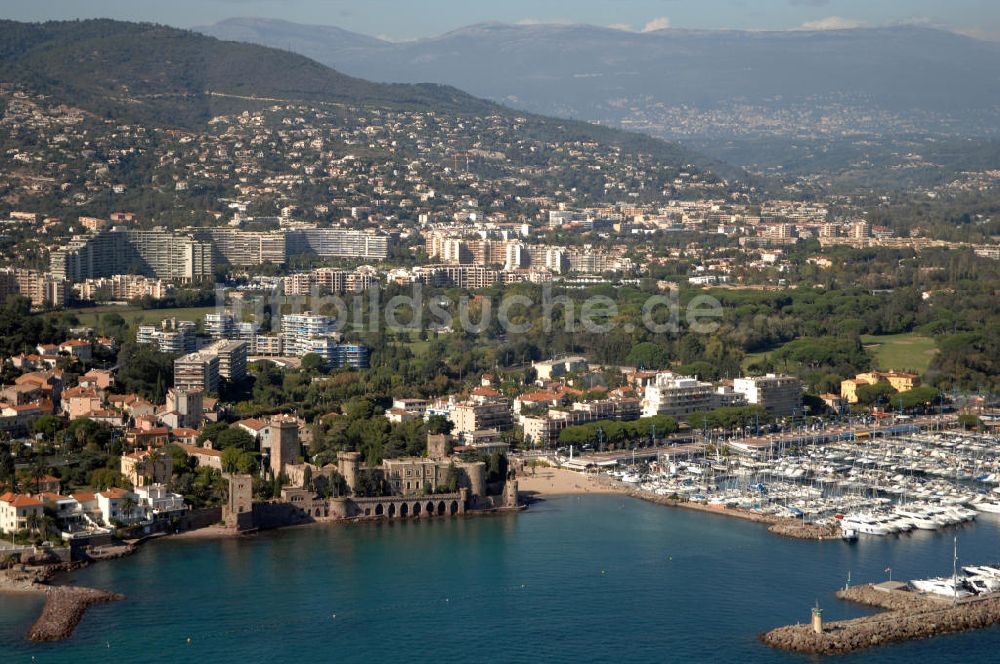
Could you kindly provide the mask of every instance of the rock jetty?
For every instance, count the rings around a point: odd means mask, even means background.
[[[81,620],[87,608],[94,604],[122,600],[126,598],[122,595],[96,589],[70,586],[53,586],[44,588],[47,600],[42,612],[29,631],[28,640],[42,642],[63,640],[69,638]]]
[[[824,625],[822,633],[817,633],[810,624],[781,627],[761,635],[761,640],[771,647],[794,652],[825,655],[842,654],[887,644],[988,627],[1000,623],[1000,597],[970,598],[954,604],[948,599],[931,597],[900,589],[891,589],[870,585],[861,585],[837,592],[839,598],[885,609],[882,613],[850,620],[832,622]]]

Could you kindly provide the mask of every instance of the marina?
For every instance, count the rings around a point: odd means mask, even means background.
[[[762,458],[734,453],[725,440],[695,448],[687,446],[682,453],[661,454],[656,460],[628,465],[598,465],[595,472],[631,492],[764,516],[829,528],[850,542],[863,537],[901,535],[915,531],[958,528],[985,513],[1000,513],[1000,446],[995,436],[950,430],[890,433],[812,445],[781,444]]]

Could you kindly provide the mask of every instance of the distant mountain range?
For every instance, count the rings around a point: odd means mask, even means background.
[[[686,144],[698,152],[763,173],[787,177],[807,177],[821,171],[858,184],[888,172],[924,178],[924,169],[914,169],[906,154],[927,147],[925,140],[994,140],[1000,136],[1000,46],[941,30],[912,26],[814,31],[797,30],[768,32],[665,30],[641,33],[581,25],[475,25],[432,38],[394,43],[333,27],[300,25],[276,20],[236,18],[196,30],[221,38],[252,42],[297,52],[350,74],[377,81],[440,83],[526,111],[618,126]],[[953,169],[931,166],[930,177],[945,177]],[[973,144],[974,153],[994,154],[995,144],[985,152]]]
[[[281,101],[342,104],[367,107],[431,110],[450,115],[512,115],[515,111],[451,87],[437,84],[396,84],[376,83],[349,76],[294,52],[259,45],[221,40],[195,32],[157,25],[105,20],[34,23],[0,21],[0,81],[44,94],[103,116],[180,128],[200,126],[215,115]],[[678,145],[611,128],[529,114],[523,131],[562,140],[590,140],[632,151],[641,151],[681,167],[688,164],[708,164],[708,160]],[[355,35],[354,40],[359,46],[379,44],[378,40]]]
[[[529,110],[600,121],[620,121],[634,116],[634,106],[691,106],[709,109],[735,101],[784,107],[806,99],[849,102],[894,113],[928,113],[959,114],[1000,107],[1000,46],[944,31],[912,26],[840,30],[767,32],[663,30],[641,33],[582,25],[534,25],[478,24],[432,38],[396,44],[333,27],[300,25],[276,20],[235,18],[196,30],[213,36],[292,50],[355,76],[383,82],[433,82],[454,86],[473,94]]]

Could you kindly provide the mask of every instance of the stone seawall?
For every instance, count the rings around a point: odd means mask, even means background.
[[[832,622],[823,626],[823,631],[817,634],[809,624],[782,627],[761,635],[761,640],[771,647],[799,653],[828,655],[843,654],[887,644],[989,627],[1000,623],[1000,597],[972,598],[961,601],[955,606],[949,599],[930,597],[904,590],[884,590],[871,585],[862,585],[837,592],[838,598],[884,609],[883,613],[850,620]]]

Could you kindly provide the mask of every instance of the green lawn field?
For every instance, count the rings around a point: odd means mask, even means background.
[[[933,339],[912,333],[882,336],[865,335],[861,337],[863,343],[875,359],[875,366],[882,370],[906,370],[915,371],[922,374],[926,371],[937,350]]]
[[[79,320],[81,325],[98,328],[99,317],[112,312],[120,314],[131,326],[139,320],[146,324],[156,324],[167,318],[175,318],[179,320],[190,320],[196,322],[202,320],[207,313],[215,312],[215,306],[203,307],[164,309],[143,309],[132,307],[103,306],[99,307],[66,310],[67,312],[75,314]]]

